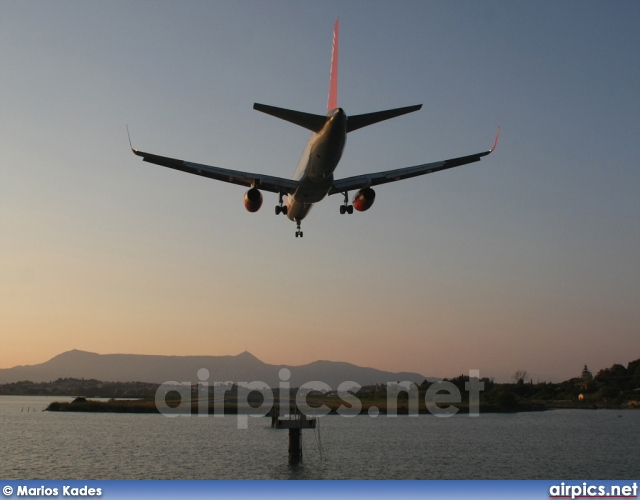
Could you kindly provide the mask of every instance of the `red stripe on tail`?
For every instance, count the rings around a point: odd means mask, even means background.
[[[337,19],[334,26],[333,39],[332,51],[329,92],[327,113],[338,107],[337,101],[338,93],[338,39],[339,19]]]

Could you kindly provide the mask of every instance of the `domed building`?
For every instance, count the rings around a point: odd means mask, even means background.
[[[593,375],[592,374],[588,369],[587,365],[585,364],[583,369],[581,377],[583,381],[590,381],[593,379]]]

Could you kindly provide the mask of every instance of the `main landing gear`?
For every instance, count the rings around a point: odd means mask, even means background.
[[[344,192],[344,204],[340,206],[340,214],[344,215],[345,213],[349,214],[353,214],[353,206],[348,204],[348,192]]]
[[[295,234],[296,237],[303,237],[303,233],[301,229],[301,221],[297,219],[296,221],[297,223],[297,230]]]
[[[275,207],[275,214],[278,215],[282,213],[283,215],[287,215],[288,207],[283,205],[283,199],[282,193],[279,193],[279,203],[280,204]]]

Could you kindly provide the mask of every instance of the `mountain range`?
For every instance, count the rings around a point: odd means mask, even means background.
[[[198,383],[198,370],[205,368],[209,371],[208,384],[230,381],[235,383],[257,381],[263,382],[271,387],[277,387],[281,381],[279,373],[282,368],[290,369],[290,387],[298,387],[304,383],[320,381],[335,389],[343,382],[350,381],[365,385],[402,381],[411,381],[419,384],[427,378],[421,374],[408,372],[389,372],[367,367],[360,367],[346,362],[316,361],[302,366],[274,365],[265,363],[246,351],[235,356],[172,356],[125,354],[100,354],[77,350],[72,350],[58,355],[41,364],[0,369],[0,383],[9,383],[28,380],[35,382],[46,382],[64,378],[80,378],[114,382],[142,382],[161,383],[170,381]]]

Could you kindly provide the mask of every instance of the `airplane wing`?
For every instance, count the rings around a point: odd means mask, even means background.
[[[335,180],[331,189],[329,195],[350,191],[401,180],[431,173],[479,161],[483,157],[488,155],[493,152],[497,145],[499,133],[499,127],[493,146],[490,150],[484,152],[462,157],[409,167],[356,176],[342,179]]]
[[[131,147],[134,154],[143,158],[143,161],[155,164],[189,173],[225,182],[251,187],[255,187],[261,190],[277,193],[292,194],[297,190],[298,182],[294,180],[260,174],[238,171],[212,166],[184,161],[179,159],[170,158],[139,151]]]

